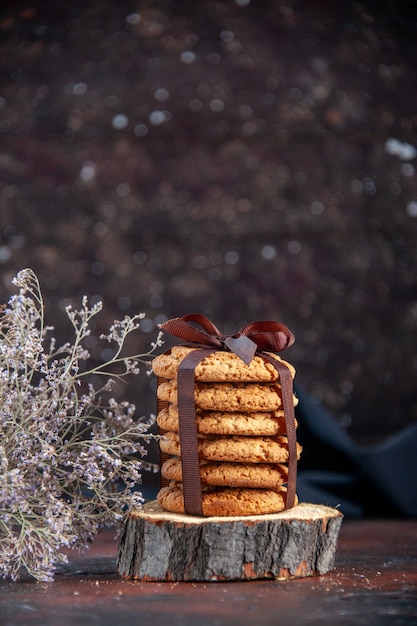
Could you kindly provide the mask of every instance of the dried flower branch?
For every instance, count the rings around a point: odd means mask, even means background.
[[[135,406],[125,401],[118,402],[108,395],[116,379],[123,379],[127,374],[139,374],[139,364],[148,364],[148,358],[162,342],[160,333],[148,353],[126,357],[123,352],[127,337],[140,327],[141,314],[114,322],[107,335],[101,338],[116,344],[114,356],[110,360],[89,369],[87,365],[90,355],[82,343],[90,333],[90,322],[102,309],[101,303],[88,307],[87,298],[83,298],[81,310],[66,310],[75,332],[74,342],[57,347],[53,336],[48,340],[49,349],[44,348],[52,329],[44,324],[44,305],[38,278],[31,269],[19,271],[13,282],[20,289],[0,311],[0,576],[17,580],[24,569],[37,580],[51,580],[57,564],[68,563],[64,548],[87,549],[96,533],[103,525],[118,524],[127,510],[141,505],[143,498],[137,487],[141,479],[141,470],[150,466],[142,460],[147,451],[144,446],[152,436],[148,431],[155,417],[135,419]],[[90,379],[104,381],[96,389]]]

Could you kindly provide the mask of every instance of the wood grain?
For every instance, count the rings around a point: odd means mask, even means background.
[[[207,518],[173,514],[162,510],[156,502],[149,502],[142,511],[133,512],[127,517],[123,534],[121,538],[117,562],[117,569],[121,577],[147,581],[189,581],[244,580],[264,578],[290,578],[325,574],[333,567],[339,533],[343,516],[338,510],[319,505],[301,504],[287,511],[271,515],[226,518],[214,517]]]

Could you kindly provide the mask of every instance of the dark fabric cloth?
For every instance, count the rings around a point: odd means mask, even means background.
[[[417,517],[417,424],[413,424],[379,445],[366,448],[359,447],[337,423],[326,409],[312,401],[308,394],[296,387],[299,403],[296,409],[296,416],[299,423],[298,438],[303,450],[298,466],[297,492],[300,501],[323,504],[339,509],[347,517]]]

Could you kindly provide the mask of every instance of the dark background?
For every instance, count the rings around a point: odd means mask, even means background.
[[[316,404],[320,402],[359,445],[379,442],[416,421],[417,237],[416,127],[417,123],[416,2],[232,1],[15,1],[4,2],[0,11],[0,301],[12,294],[11,280],[18,270],[30,265],[40,278],[47,307],[47,322],[54,325],[58,336],[70,340],[71,330],[63,309],[69,302],[77,307],[83,294],[105,302],[96,334],[125,313],[146,312],[145,332],[131,348],[144,349],[155,338],[157,323],[174,316],[201,311],[229,334],[251,321],[268,318],[286,323],[296,336],[296,343],[282,355],[297,367],[297,382]],[[154,383],[145,377],[127,390],[141,414],[154,410]],[[99,360],[102,348],[90,341],[93,356]]]

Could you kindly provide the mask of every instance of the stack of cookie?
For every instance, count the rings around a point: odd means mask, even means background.
[[[194,373],[194,390],[203,514],[207,516],[226,516],[255,515],[279,512],[285,508],[286,484],[288,476],[288,445],[278,370],[272,364],[256,355],[248,366],[237,355],[227,351],[216,351],[203,359],[196,367]],[[163,382],[158,385],[158,398],[166,406],[158,413],[157,420],[161,433],[160,448],[166,457],[161,466],[161,475],[169,484],[158,491],[157,499],[163,509],[176,513],[185,513],[182,483],[182,471],[179,427],[177,375],[180,362],[195,348],[176,346],[170,352],[156,357],[152,364],[153,371]],[[294,367],[274,354],[274,358],[282,361],[290,370],[293,378],[295,374]],[[302,450],[297,443],[297,457]],[[293,406],[298,402],[293,395]]]

